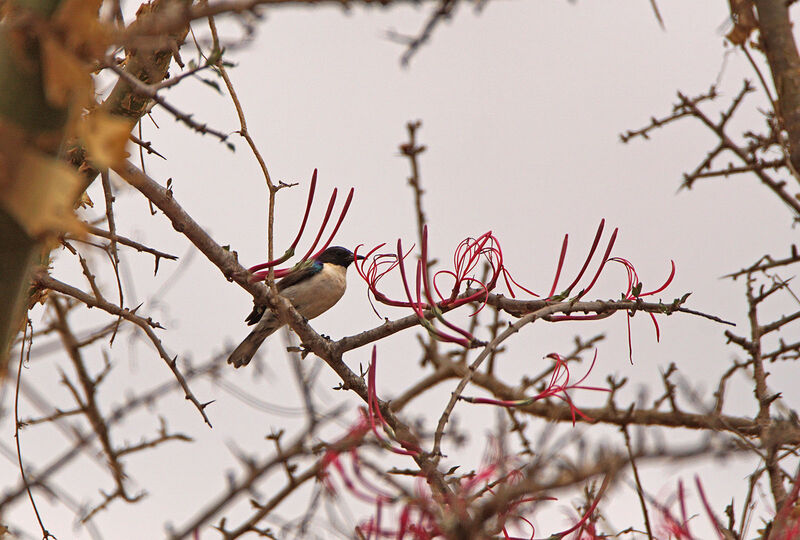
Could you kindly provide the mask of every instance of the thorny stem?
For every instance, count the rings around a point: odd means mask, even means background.
[[[212,263],[216,265],[227,280],[235,282],[253,296],[257,302],[266,303],[268,296],[268,289],[259,283],[249,283],[247,270],[241,266],[233,254],[216,243],[203,229],[176,201],[171,190],[163,187],[152,179],[131,163],[127,162],[113,169],[122,178],[142,193],[145,197],[156,205],[170,220],[174,228],[188,238]]]
[[[184,391],[186,399],[190,401],[197,408],[206,424],[212,426],[205,410],[210,402],[202,403],[197,399],[189,388],[185,378],[177,367],[177,361],[168,355],[160,340],[152,329],[159,326],[152,321],[138,316],[133,312],[110,303],[104,299],[91,296],[78,289],[51,277],[43,270],[33,276],[33,284],[44,289],[49,289],[73,297],[90,307],[97,307],[111,314],[119,316],[137,325],[148,337],[164,361],[173,373]]]
[[[407,122],[407,128],[409,137],[409,141],[400,145],[400,150],[402,154],[408,157],[411,170],[411,174],[408,180],[408,184],[412,187],[414,194],[414,204],[416,211],[416,218],[420,245],[422,245],[423,239],[423,229],[427,222],[422,203],[422,196],[424,192],[421,186],[418,161],[417,156],[426,150],[425,145],[417,145],[416,136],[417,130],[422,126],[421,121]]]
[[[227,141],[228,135],[216,129],[210,127],[206,124],[199,123],[192,119],[192,115],[182,112],[172,105],[159,95],[156,89],[152,86],[145,83],[119,66],[113,58],[109,56],[105,59],[104,64],[107,68],[114,72],[119,78],[132,87],[134,93],[152,100],[157,103],[172,115],[179,121],[201,134],[209,134],[217,138],[222,142]]]
[[[64,424],[62,432],[74,441],[72,448],[57,458],[49,465],[36,471],[31,485],[40,486],[44,489],[53,492],[52,487],[45,484],[45,480],[63,468],[79,455],[80,451],[84,451],[91,457],[95,457],[96,453],[87,449],[90,443],[97,437],[97,433],[93,431],[85,434]],[[131,414],[144,407],[149,407],[180,386],[179,381],[168,381],[151,388],[150,390],[129,399],[123,404],[112,409],[106,418],[108,427],[121,422]],[[191,379],[214,372],[224,358],[218,356],[211,359],[204,364],[187,372],[187,379]],[[0,501],[0,507],[7,506],[23,493],[27,491],[25,482],[22,486],[6,492]],[[36,394],[29,386],[27,392],[29,398],[35,403],[42,404],[42,396]],[[67,412],[50,415],[51,419],[66,416]],[[31,425],[38,422],[22,419],[23,424]],[[87,522],[84,517],[82,521]]]
[[[84,394],[82,398],[75,390],[74,397],[78,405],[86,416],[97,435],[112,471],[115,483],[119,492],[125,500],[129,498],[125,490],[124,483],[125,472],[117,458],[117,454],[112,445],[106,423],[100,412],[96,399],[96,383],[92,379],[85,367],[76,338],[69,328],[67,321],[67,311],[58,296],[53,295],[51,303],[55,310],[57,318],[57,329],[73,364]]]
[[[684,106],[697,118],[711,130],[715,133],[720,140],[720,144],[734,153],[740,159],[746,163],[750,162],[746,151],[731,140],[724,130],[724,118],[719,125],[711,121],[697,106],[693,101],[681,93],[679,93],[679,98]],[[775,180],[768,175],[762,170],[756,168],[753,171],[762,183],[769,187],[778,197],[798,215],[800,215],[800,202],[786,192],[782,183]]]
[[[755,385],[754,392],[758,405],[758,412],[756,420],[760,430],[759,436],[766,445],[766,453],[765,466],[768,472],[772,494],[777,508],[780,508],[787,495],[783,483],[783,477],[780,469],[778,457],[778,449],[773,442],[768,441],[770,424],[770,408],[772,401],[767,394],[768,390],[766,381],[767,375],[763,365],[761,346],[761,340],[763,328],[759,325],[757,307],[758,301],[753,294],[753,276],[748,276],[746,293],[749,307],[748,315],[751,331],[749,352],[752,360],[754,381]]]

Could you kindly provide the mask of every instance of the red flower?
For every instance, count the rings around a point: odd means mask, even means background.
[[[262,281],[269,275],[269,269],[283,263],[292,257],[306,226],[315,193],[317,174],[317,169],[315,169],[312,176],[305,212],[298,232],[294,240],[281,257],[274,260],[253,266],[248,269],[252,274],[251,281]],[[298,264],[314,259],[329,246],[338,230],[351,204],[354,193],[354,187],[350,190],[337,222],[324,245],[318,250],[314,252],[331,215],[336,200],[338,188],[334,188],[326,212],[315,239],[311,246],[303,256]],[[275,278],[283,277],[293,269],[291,268],[273,270]]]

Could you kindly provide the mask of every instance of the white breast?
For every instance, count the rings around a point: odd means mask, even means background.
[[[282,294],[292,302],[300,314],[309,319],[313,319],[326,311],[336,304],[343,295],[346,288],[346,268],[339,265],[325,263],[321,272],[311,278],[312,284],[304,284],[287,288]]]

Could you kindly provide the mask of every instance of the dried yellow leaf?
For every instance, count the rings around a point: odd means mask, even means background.
[[[98,167],[105,168],[118,164],[129,156],[125,149],[132,129],[135,123],[128,119],[108,113],[99,109],[95,109],[83,118],[79,126],[78,132],[87,150],[89,160]]]
[[[62,46],[59,41],[46,35],[41,41],[42,49],[44,89],[48,102],[55,107],[65,107],[72,104],[82,107],[88,105],[93,96],[93,85],[88,65]]]
[[[53,21],[63,34],[66,48],[82,58],[89,59],[101,59],[110,45],[112,30],[110,26],[99,19],[98,15],[102,0],[63,0],[58,10],[54,16]]]
[[[23,154],[16,171],[15,177],[0,194],[0,203],[17,221],[32,238],[40,238],[63,232],[83,233],[83,228],[72,209],[83,188],[83,180],[75,170],[57,159],[35,151],[28,151]]]

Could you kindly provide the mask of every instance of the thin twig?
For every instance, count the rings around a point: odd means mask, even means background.
[[[267,260],[272,261],[274,257],[274,213],[277,192],[287,184],[280,183],[276,186],[272,180],[266,162],[257,147],[248,130],[243,108],[229,76],[223,62],[222,55],[218,54],[215,65],[225,84],[235,108],[240,125],[238,132],[246,141],[259,165],[267,185],[269,194],[268,203]],[[215,22],[213,16],[209,14],[208,21],[212,36],[214,51],[220,51],[221,48]],[[276,295],[277,291],[274,281],[274,268],[269,266],[267,283],[271,291]],[[202,3],[207,6],[207,0]]]
[[[177,256],[164,252],[155,249],[147,246],[123,236],[117,235],[91,225],[87,225],[88,232],[96,236],[111,239],[119,243],[130,247],[140,252],[148,253],[154,256],[156,260],[160,259],[177,260]],[[68,236],[69,238],[73,239],[76,237]]]
[[[178,120],[194,130],[202,134],[207,133],[216,137],[222,142],[226,142],[229,135],[210,127],[206,124],[200,124],[192,119],[192,114],[183,113],[159,95],[155,86],[146,84],[134,76],[118,65],[110,56],[105,59],[105,65],[110,69],[128,84],[129,84],[135,93],[148,98],[156,102]]]
[[[421,46],[428,42],[431,38],[434,30],[441,22],[450,18],[459,0],[440,0],[439,5],[429,17],[419,34],[414,37],[403,36],[395,32],[389,32],[388,37],[395,41],[405,43],[407,47],[401,58],[401,65],[407,67],[412,57],[417,53]]]
[[[31,487],[27,479],[21,455],[21,447],[19,435],[20,426],[19,415],[19,401],[21,377],[21,373],[25,357],[25,349],[24,344],[28,329],[30,326],[31,334],[28,340],[27,356],[29,360],[32,343],[32,327],[31,322],[28,318],[24,326],[23,339],[20,348],[20,356],[16,381],[14,410],[15,420],[15,437],[17,454],[20,474],[42,533],[43,540],[50,538],[56,538],[46,529],[38,510],[32,494]]]
[[[152,142],[148,141],[145,141],[140,138],[141,134],[141,121],[137,122],[140,137],[132,134],[134,133],[129,134],[129,139],[135,144],[139,147],[140,157],[140,161],[143,167],[143,151],[146,150],[148,154],[153,154],[165,160],[167,158],[161,154],[152,147]]]
[[[57,327],[66,351],[71,360],[83,392],[83,396],[70,384],[69,386],[79,407],[88,419],[99,440],[116,485],[118,495],[126,500],[130,500],[124,485],[124,479],[126,475],[110,439],[107,424],[100,411],[99,406],[95,398],[97,385],[100,380],[93,380],[86,369],[77,340],[68,325],[66,309],[57,295],[51,295],[50,302],[56,312],[57,320]],[[64,382],[68,381],[64,375]]]
[[[425,145],[418,145],[416,141],[416,132],[421,126],[421,121],[407,122],[407,127],[409,138],[408,142],[401,144],[400,147],[401,154],[408,157],[411,170],[411,174],[408,180],[408,184],[412,187],[414,194],[414,204],[416,211],[416,217],[418,232],[418,238],[419,246],[423,246],[423,231],[427,222],[422,203],[422,196],[424,192],[421,186],[421,182],[419,169],[419,165],[417,156],[426,150]]]
[[[648,539],[653,540],[653,536],[646,502],[644,496],[644,490],[639,476],[638,469],[631,444],[631,441],[627,426],[623,426],[622,429],[629,458],[634,477],[637,495],[641,506]]]
[[[712,131],[717,135],[723,145],[730,150],[745,163],[750,163],[750,159],[746,151],[731,140],[724,130],[725,117],[719,124],[712,121],[688,98],[681,93],[678,93],[682,103],[689,111]],[[783,188],[785,183],[777,181],[772,178],[762,170],[754,169],[754,172],[761,182],[771,190],[790,208],[798,215],[800,215],[800,202]],[[740,95],[744,95],[744,88]],[[733,103],[738,103],[735,99]]]

